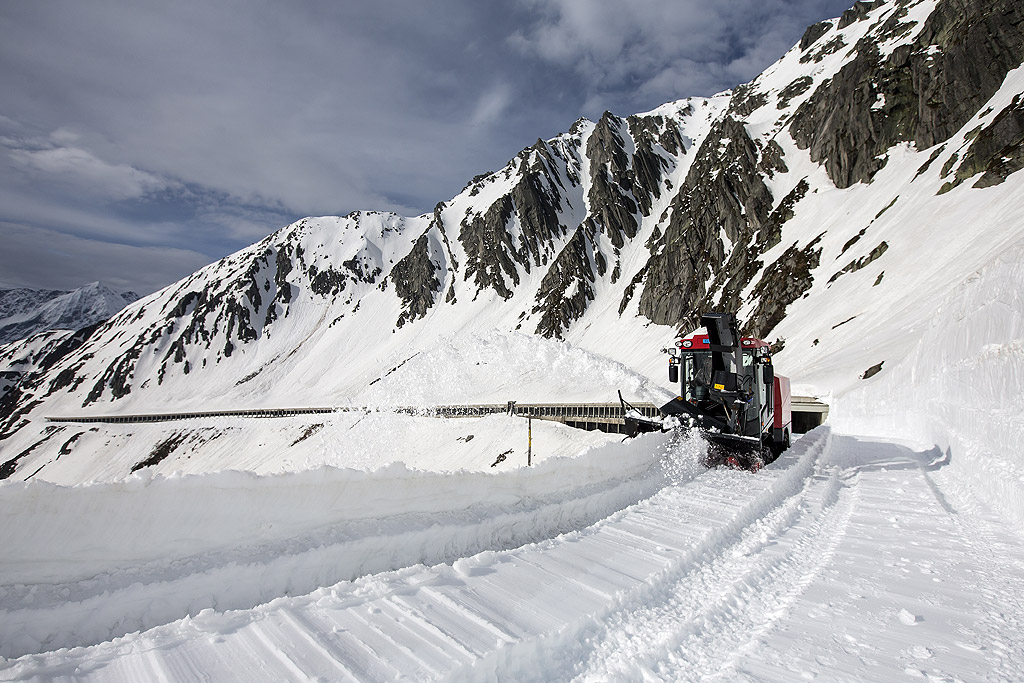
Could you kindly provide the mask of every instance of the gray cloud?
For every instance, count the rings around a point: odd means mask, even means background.
[[[34,140],[20,141],[7,138],[0,142],[7,149],[9,158],[13,163],[14,168],[24,173],[35,182],[62,185],[66,191],[82,195],[90,195],[117,200],[132,199],[142,197],[150,193],[176,187],[177,183],[123,163],[113,164],[100,159],[90,152],[75,145],[77,136],[61,129],[51,134],[49,140]]]
[[[626,11],[617,0],[521,0],[535,12],[535,21],[515,31],[508,41],[521,53],[572,70],[581,80],[590,108],[604,102],[618,106],[641,99],[651,106],[687,95],[709,95],[749,80],[791,48],[808,24],[842,13],[849,3],[845,0],[813,0],[805,3],[786,0],[731,0],[727,2],[707,2],[703,0],[633,0]]]
[[[609,0],[421,1],[382,0],[372,3],[342,3],[325,0],[280,3],[267,0],[89,0],[0,3],[0,163],[0,220],[133,249],[164,247],[219,257],[303,216],[377,208],[415,215],[456,194],[472,176],[498,167],[537,138],[564,132],[579,115],[597,116],[606,108],[624,114],[647,110],[671,99],[712,93],[751,78],[798,39],[806,24],[840,12],[847,4],[829,0],[709,3],[638,0],[627,7]],[[37,267],[38,287],[54,286]]]
[[[40,287],[39,282],[45,281],[50,289],[74,289],[90,282],[101,281],[110,287],[122,291],[152,292],[195,271],[210,262],[209,256],[194,251],[164,247],[139,247],[81,238],[41,228],[7,223],[0,223],[0,287]]]

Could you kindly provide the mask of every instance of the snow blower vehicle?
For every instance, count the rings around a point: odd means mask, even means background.
[[[627,433],[633,434],[682,428],[699,429],[710,445],[706,463],[709,468],[722,465],[755,471],[778,457],[790,444],[792,421],[790,383],[788,378],[775,374],[767,341],[739,336],[734,316],[727,313],[705,313],[700,320],[708,334],[676,339],[675,348],[665,350],[669,355],[669,382],[678,387],[678,396],[660,408],[661,419],[646,418],[620,396]]]

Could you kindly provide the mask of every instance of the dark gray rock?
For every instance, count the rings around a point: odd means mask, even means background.
[[[883,255],[888,249],[888,242],[882,241],[867,255],[853,261],[846,265],[843,269],[836,273],[829,279],[828,284],[830,285],[842,275],[860,270],[873,262]],[[863,234],[863,232],[846,244],[849,245]]]
[[[843,12],[838,23],[838,29],[841,30],[855,22],[865,20],[869,12],[885,4],[885,0],[878,0],[870,1],[858,0],[851,8]]]
[[[832,29],[832,22],[827,20],[812,25],[807,28],[799,43],[799,49],[803,52],[805,51],[820,38]]]
[[[733,116],[740,119],[747,117],[754,111],[768,103],[768,96],[764,93],[757,90],[756,85],[756,80],[749,83],[741,85],[734,89],[729,108],[729,113]]]
[[[544,266],[551,255],[551,243],[567,231],[559,222],[558,217],[562,202],[554,161],[554,152],[544,143],[540,142],[520,154],[520,178],[510,193],[496,200],[484,213],[467,216],[462,222],[459,238],[467,255],[465,280],[473,279],[479,290],[491,288],[506,300],[512,296],[512,289],[520,283],[519,266],[529,273],[532,267]],[[518,218],[521,234],[517,245],[509,228],[513,216]],[[527,163],[530,158],[535,159],[532,164]]]
[[[757,254],[748,248],[772,211],[772,197],[759,171],[760,152],[741,122],[726,116],[709,134],[699,149],[685,180],[670,207],[671,214],[663,235],[651,245],[652,255],[648,262],[643,290],[639,302],[641,314],[657,323],[687,328],[697,326],[701,310],[738,310],[740,291],[758,269]],[[733,247],[728,255],[721,237],[723,232]]]
[[[784,317],[787,307],[802,296],[813,284],[812,270],[818,267],[822,248],[816,246],[823,235],[819,235],[810,243],[801,249],[795,244],[788,249],[773,263],[766,268],[760,280],[752,291],[752,299],[759,303],[743,328],[744,334],[765,339]]]
[[[872,366],[865,371],[860,377],[862,379],[868,379],[878,374],[882,369],[884,361]]]
[[[535,333],[549,338],[553,337],[560,338],[572,323],[581,317],[594,299],[595,264],[592,259],[591,245],[594,237],[592,224],[582,224],[554,261],[542,281],[536,297],[536,304],[531,312],[541,315]]]
[[[857,44],[857,57],[813,93],[798,109],[789,130],[801,149],[809,149],[812,160],[823,164],[836,186],[844,189],[858,182],[868,182],[885,163],[887,150],[899,142],[912,142],[921,150],[943,142],[960,129],[993,95],[1007,73],[1024,62],[1024,7],[1015,0],[941,0],[913,42],[899,47],[883,60],[874,41],[909,30],[900,11]]]
[[[837,52],[847,45],[841,35],[833,38],[815,51],[802,55],[799,61],[802,63],[808,63],[812,61],[816,63],[820,62],[827,56]]]
[[[591,218],[596,227],[607,235],[614,246],[621,249],[627,240],[635,237],[639,225],[635,215],[641,210],[634,198],[635,178],[630,169],[630,158],[626,152],[621,132],[624,121],[605,111],[587,142],[587,152],[590,162],[592,184],[589,194]],[[644,195],[643,206],[650,211],[649,197]]]
[[[429,309],[434,305],[437,293],[441,290],[441,283],[437,276],[438,268],[431,260],[427,232],[419,237],[409,254],[396,263],[390,276],[402,304],[402,311],[396,323],[397,328],[403,327],[405,323],[424,317]]]
[[[1024,96],[1019,94],[1014,96],[1012,102],[995,116],[992,121],[973,136],[969,146],[956,170],[954,179],[944,185],[941,191],[943,192],[981,173],[981,178],[974,184],[974,188],[984,188],[1002,183],[1008,176],[1024,167]]]
[[[807,91],[813,83],[813,79],[809,76],[803,76],[798,78],[781,90],[778,95],[777,109],[784,109],[788,107],[791,99],[800,95]]]

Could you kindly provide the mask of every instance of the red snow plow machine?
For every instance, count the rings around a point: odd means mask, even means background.
[[[790,444],[792,421],[790,383],[788,378],[775,374],[767,342],[762,340],[739,336],[734,316],[727,313],[707,313],[700,319],[708,334],[676,339],[675,348],[665,350],[669,355],[669,380],[678,390],[678,396],[660,408],[661,418],[645,417],[620,396],[627,433],[634,437],[637,433],[678,429],[699,429],[710,445],[706,463],[710,468],[722,465],[755,471],[778,457]]]

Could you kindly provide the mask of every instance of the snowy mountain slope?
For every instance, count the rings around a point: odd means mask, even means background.
[[[91,334],[83,347],[64,358],[47,358],[47,367],[29,367],[11,397],[5,432],[9,437],[43,414],[167,409],[174,407],[294,404],[344,404],[404,361],[444,340],[475,330],[514,329],[550,313],[538,305],[547,275],[537,268],[553,261],[560,245],[563,253],[589,253],[591,238],[571,238],[568,231],[533,219],[544,206],[537,201],[560,182],[567,197],[556,212],[545,214],[571,223],[583,215],[584,192],[570,180],[580,162],[569,153],[591,127],[581,123],[576,132],[526,151],[502,171],[476,181],[436,215],[410,219],[375,213],[361,213],[342,218],[307,219],[127,309]],[[15,457],[45,438],[37,423],[2,446]],[[497,234],[490,222],[499,221],[508,238],[498,262],[482,264],[495,253],[480,234]],[[604,240],[601,223],[575,230]],[[425,259],[428,274],[434,268],[437,288],[422,286]],[[462,222],[458,240],[442,227]],[[601,400],[613,398],[615,388],[602,385]],[[521,283],[513,297],[504,280]],[[493,201],[486,213],[476,211],[481,201]],[[629,127],[619,120],[613,140]],[[33,456],[44,456],[49,444],[41,444]],[[566,178],[547,173],[550,164]],[[501,394],[498,401],[523,398]],[[540,240],[536,230],[550,228]]]
[[[557,341],[513,333],[469,334],[404,360],[401,371],[385,375],[349,399],[360,411],[270,419],[210,418],[147,424],[49,424],[42,433],[43,444],[24,455],[24,460],[46,470],[49,481],[69,485],[87,481],[116,481],[141,468],[148,474],[198,473],[234,469],[263,474],[311,469],[323,466],[375,469],[396,462],[431,471],[477,470],[500,471],[525,463],[529,443],[525,421],[495,416],[503,428],[476,429],[477,420],[447,420],[395,413],[395,406],[445,405],[459,402],[504,404],[512,397],[521,402],[542,401],[553,395],[573,402],[593,395],[614,396],[618,388],[632,396],[649,396],[663,403],[671,395],[620,364]],[[571,455],[591,445],[620,440],[621,436],[584,432],[539,421],[534,423],[532,452],[537,460],[556,455]],[[490,466],[504,452],[508,461],[492,470]]]
[[[0,346],[49,330],[79,330],[107,319],[126,305],[140,298],[133,292],[117,293],[97,281],[73,291],[17,289],[0,289]]]
[[[1023,617],[1021,436],[1024,210],[1020,191],[1021,9],[1011,2],[931,2],[858,3],[841,18],[811,27],[800,44],[752,83],[717,98],[677,102],[638,118],[659,133],[645,158],[642,126],[609,116],[532,148],[422,218],[367,214],[304,221],[131,307],[105,325],[75,333],[52,333],[0,349],[0,362],[22,369],[3,399],[0,506],[18,522],[0,527],[0,547],[18,548],[0,583],[0,680],[93,679],[416,680],[891,680],[903,676],[950,680],[1020,680],[1024,669],[1017,643]],[[783,347],[774,360],[799,389],[829,396],[831,420],[758,474],[699,469],[700,441],[676,442],[665,451],[659,434],[620,446],[611,437],[534,424],[543,453],[571,456],[588,444],[604,448],[523,468],[522,422],[505,417],[453,422],[381,412],[359,416],[63,429],[40,420],[44,414],[292,404],[393,405],[562,398],[657,397],[665,378],[660,348],[704,306],[738,309],[747,325]],[[514,454],[492,470],[495,454],[509,448]],[[166,458],[127,474],[155,453]]]
[[[55,459],[54,443],[44,442],[44,415],[345,403],[407,359],[468,332],[496,329],[558,337],[661,381],[661,349],[677,329],[692,330],[702,309],[738,310],[747,330],[786,345],[777,362],[805,390],[824,395],[852,388],[866,369],[910,351],[901,331],[925,324],[940,298],[997,253],[1022,239],[1019,163],[1021,148],[1020,10],[1013,2],[910,1],[858,4],[841,18],[811,27],[801,43],[751,83],[714,98],[681,100],[642,115],[577,122],[569,132],[526,149],[500,171],[480,176],[431,214],[412,218],[362,211],[343,218],[305,219],[136,304],[93,331],[80,347],[43,365],[23,367],[0,412],[0,457],[17,480]],[[848,324],[866,340],[862,349],[838,348],[832,330]],[[863,366],[838,376],[830,359],[838,352],[858,354]],[[885,345],[888,359],[870,351]]]

